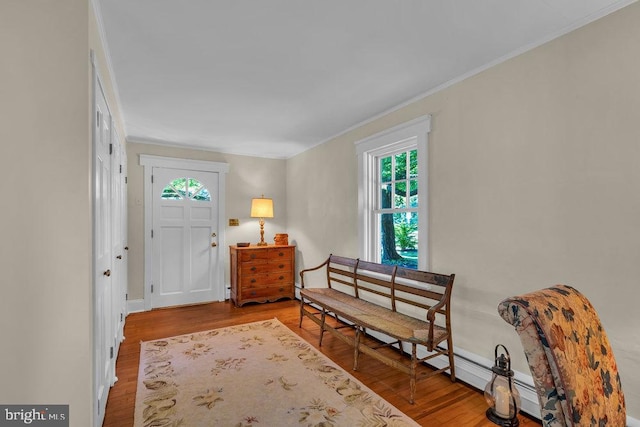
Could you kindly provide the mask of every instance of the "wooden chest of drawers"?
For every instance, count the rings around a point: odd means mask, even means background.
[[[237,307],[249,302],[258,302],[262,303],[277,300],[283,298],[294,298],[295,246],[288,245],[278,246],[271,245],[267,246],[254,246],[244,247],[230,246],[230,271],[231,286],[230,297]]]

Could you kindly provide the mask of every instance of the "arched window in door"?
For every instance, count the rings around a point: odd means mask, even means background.
[[[188,199],[198,201],[211,201],[211,197],[208,189],[199,181],[193,178],[186,177],[184,178],[177,178],[162,189],[162,199],[169,200],[175,200]]]

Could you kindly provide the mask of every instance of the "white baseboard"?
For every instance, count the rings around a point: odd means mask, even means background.
[[[145,310],[145,304],[144,299],[138,299],[134,300],[128,300],[127,303],[127,314],[146,311]]]

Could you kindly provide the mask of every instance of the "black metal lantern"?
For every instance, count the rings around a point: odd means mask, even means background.
[[[485,398],[489,407],[486,412],[487,418],[497,425],[511,427],[519,426],[519,422],[517,415],[521,407],[520,395],[514,383],[514,374],[511,368],[510,356],[506,348],[499,343],[495,348],[495,364],[492,368],[493,375],[491,380],[487,385],[484,391]],[[500,346],[503,350],[498,357],[498,353]]]

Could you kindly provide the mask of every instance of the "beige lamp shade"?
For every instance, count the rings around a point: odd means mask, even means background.
[[[251,217],[256,218],[260,218],[259,225],[260,223],[260,242],[256,244],[259,246],[267,246],[267,244],[264,240],[264,218],[273,218],[273,203],[272,199],[263,197],[257,198],[252,199],[251,210]]]
[[[273,199],[261,197],[252,199],[251,210],[251,217],[256,218],[273,218]]]

